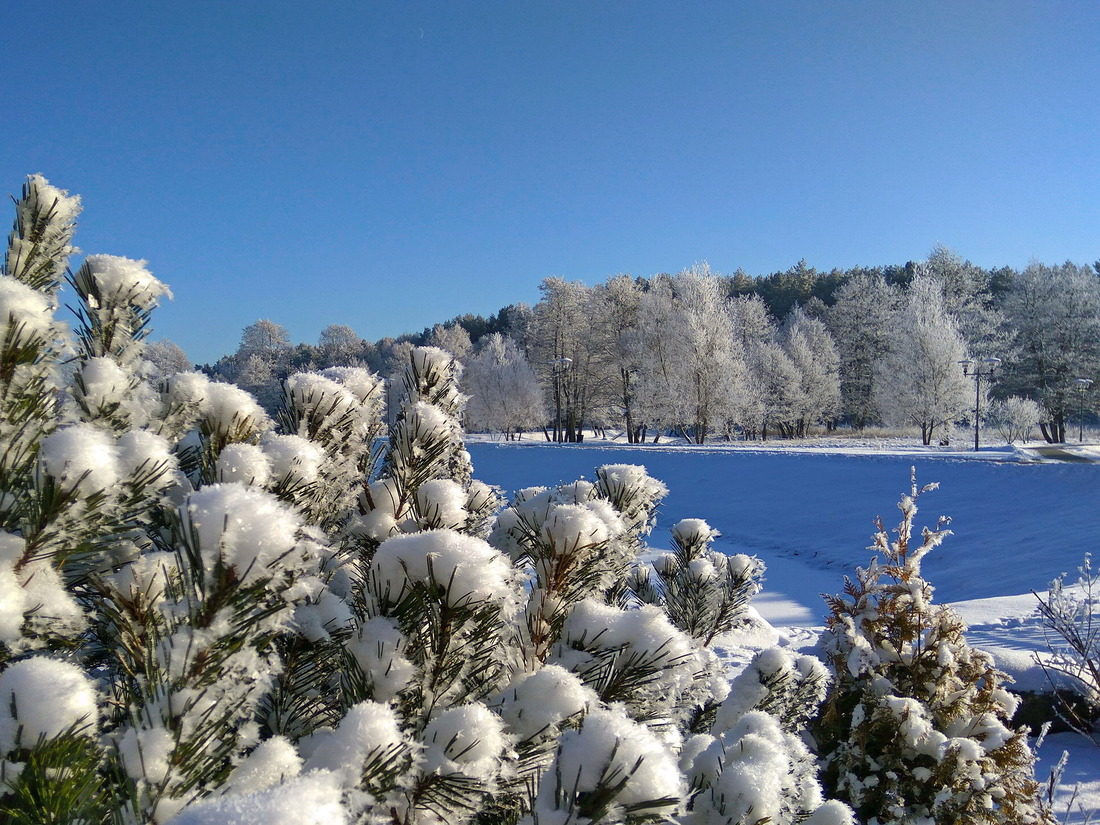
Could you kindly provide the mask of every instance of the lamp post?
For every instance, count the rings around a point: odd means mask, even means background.
[[[976,389],[974,415],[974,448],[975,452],[979,451],[980,405],[981,396],[980,389],[982,378],[992,378],[995,370],[1002,362],[1000,358],[990,357],[977,362],[971,359],[965,359],[958,362],[962,367],[963,375],[974,379]]]
[[[554,377],[554,389],[556,413],[555,418],[555,425],[554,442],[560,442],[564,441],[564,436],[562,430],[562,416],[561,379],[562,371],[572,364],[572,359],[568,357],[562,357],[557,359],[554,359],[549,362],[552,366]]]
[[[1079,401],[1079,443],[1083,443],[1083,424],[1085,412],[1084,395],[1093,382],[1092,379],[1082,378],[1075,378],[1073,382],[1078,391]]]

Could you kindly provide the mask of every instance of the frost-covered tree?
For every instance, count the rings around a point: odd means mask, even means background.
[[[638,349],[634,346],[639,320],[639,312],[644,288],[640,281],[624,274],[610,278],[597,288],[597,300],[603,304],[602,314],[609,329],[609,348],[608,357],[615,367],[617,377],[614,403],[621,417],[623,429],[628,443],[642,443],[645,438],[646,422],[639,417],[637,384],[640,359]]]
[[[601,416],[611,401],[609,389],[614,386],[609,374],[611,367],[608,357],[608,330],[596,312],[598,306],[593,289],[578,282],[569,282],[559,278],[548,278],[539,286],[543,297],[535,307],[531,363],[544,387],[553,409],[552,424],[554,441],[582,441],[584,429],[592,423],[593,416]]]
[[[785,321],[781,334],[782,347],[799,374],[798,394],[802,403],[795,425],[795,436],[805,436],[810,426],[831,422],[840,412],[840,389],[839,358],[834,342],[824,323],[809,316],[796,306]]]
[[[268,319],[260,319],[244,328],[238,350],[238,355],[246,358],[253,355],[257,355],[269,360],[275,361],[291,346],[289,335],[284,327],[279,324]]]
[[[675,428],[688,440],[702,444],[711,434],[724,432],[729,422],[738,420],[745,392],[746,368],[742,350],[735,336],[730,304],[720,279],[703,263],[683,271],[671,280],[659,280],[642,298],[639,310],[639,324],[632,343],[639,363],[638,392],[646,419],[661,426]]]
[[[852,425],[860,430],[878,418],[874,393],[875,366],[889,351],[894,313],[898,300],[898,293],[879,274],[861,273],[845,282],[836,292],[836,303],[827,311],[826,320],[837,346],[841,388],[841,410]]]
[[[525,431],[542,426],[546,421],[546,407],[543,392],[532,368],[514,342],[498,333],[492,333],[479,342],[477,352],[466,361],[463,377],[463,390],[470,397],[465,412],[466,427],[475,431],[485,430],[501,433],[510,439]]]
[[[1040,421],[1042,414],[1039,406],[1032,400],[1015,396],[1011,396],[1005,399],[992,401],[989,411],[989,420],[1000,436],[1009,444],[1029,441]]]
[[[434,326],[426,344],[445,350],[460,360],[465,360],[473,347],[469,333],[464,327],[456,323],[445,325],[438,324]]]
[[[168,339],[162,339],[157,341],[148,342],[144,348],[143,357],[147,365],[146,372],[150,380],[155,382],[181,372],[186,372],[193,369],[193,363],[182,348],[174,342]]]
[[[798,424],[810,403],[803,390],[802,377],[797,367],[780,344],[774,341],[769,341],[755,347],[751,352],[749,361],[758,418],[751,421],[750,429],[766,440],[770,428],[789,438],[796,434]]]
[[[934,529],[924,528],[919,538],[913,535],[918,497],[937,485],[917,489],[916,481],[900,502],[901,520],[893,539],[879,519],[873,547],[879,554],[847,584],[843,595],[826,598],[830,610],[823,642],[835,679],[815,729],[826,789],[835,797],[849,802],[863,821],[878,823],[948,822],[959,823],[1037,823],[1053,821],[1038,803],[1033,760],[1025,727],[1015,731],[1008,726],[1018,703],[988,654],[968,646],[964,624],[950,607],[932,603],[932,586],[921,576],[921,561],[949,535],[942,522]]]
[[[995,305],[991,284],[991,273],[973,264],[942,244],[937,244],[931,251],[927,259],[918,265],[919,275],[931,278],[939,283],[943,292],[945,309],[955,320],[968,349],[972,352],[984,352],[1003,356],[1008,354],[1011,343],[1011,330],[1006,328],[1002,314]]]
[[[959,362],[966,357],[965,345],[953,321],[944,308],[941,289],[937,281],[919,276],[910,286],[906,307],[897,314],[889,351],[876,368],[875,385],[875,402],[888,424],[920,427],[923,442],[926,446],[968,408],[972,389],[971,380],[964,376]]]
[[[674,280],[682,323],[680,329],[667,331],[682,336],[685,343],[679,388],[682,393],[687,415],[681,425],[696,443],[704,443],[710,434],[722,431],[729,420],[736,420],[746,381],[746,367],[741,349],[736,346],[732,315],[720,281],[704,262],[682,272]]]
[[[350,326],[339,324],[331,324],[323,328],[319,336],[317,348],[319,353],[321,367],[359,366],[358,361],[362,358],[366,344]]]
[[[657,431],[655,440],[659,439],[662,432],[676,427],[683,419],[682,399],[678,390],[680,365],[683,359],[683,340],[666,332],[676,327],[678,309],[670,280],[667,276],[652,279],[646,292],[640,297],[637,326],[628,334],[626,345],[638,369],[634,384],[636,413]]]
[[[1015,278],[1001,305],[1016,332],[1017,354],[1004,370],[1003,391],[1030,398],[1040,404],[1043,414],[1040,424],[1044,438],[1049,442],[1065,441],[1067,417],[1078,411],[1083,400],[1088,408],[1095,403],[1095,392],[1082,398],[1075,378],[1091,378],[1100,372],[1100,279],[1089,268],[1068,263],[1055,267],[1034,263]]]

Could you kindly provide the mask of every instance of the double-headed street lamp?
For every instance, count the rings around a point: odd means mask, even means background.
[[[982,378],[992,378],[997,367],[1002,363],[1001,359],[994,357],[990,357],[977,361],[967,359],[957,362],[963,367],[963,375],[974,379],[976,388],[974,415],[974,449],[977,453],[979,449],[980,405],[981,396],[980,389]]]
[[[1079,403],[1079,443],[1083,442],[1083,425],[1085,413],[1084,395],[1093,382],[1092,379],[1082,378],[1076,378],[1072,381],[1078,391]]]

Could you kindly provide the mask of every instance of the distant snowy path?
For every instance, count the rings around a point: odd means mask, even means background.
[[[896,523],[898,497],[909,489],[909,467],[916,465],[918,483],[940,482],[941,488],[922,499],[918,523],[933,525],[940,514],[951,515],[954,535],[925,561],[925,574],[937,589],[938,601],[954,601],[1020,594],[1042,589],[1062,571],[1075,571],[1085,552],[1100,549],[1096,534],[1096,509],[1100,499],[1100,464],[1032,464],[916,454],[859,454],[678,447],[470,443],[476,477],[512,492],[519,486],[546,485],[592,476],[596,467],[608,463],[640,463],[670,487],[651,543],[666,546],[668,528],[682,517],[704,518],[722,533],[720,550],[755,553],[770,566],[768,578],[784,596],[821,615],[825,609],[816,594],[823,586],[838,592],[845,576],[868,562],[873,517],[881,514],[888,528]],[[775,624],[821,624],[795,612],[787,620],[776,616]],[[798,576],[803,563],[813,570],[812,575]]]

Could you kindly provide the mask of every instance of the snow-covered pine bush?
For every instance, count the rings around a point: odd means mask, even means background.
[[[352,527],[366,563],[380,542],[393,535],[443,527],[480,535],[487,534],[488,520],[500,503],[496,494],[486,485],[471,478],[472,470],[462,439],[460,417],[466,399],[457,389],[462,366],[446,351],[432,347],[413,348],[403,376],[404,393],[397,402],[399,410],[390,427],[387,451],[377,478],[363,488],[359,502],[360,517]]]
[[[776,821],[845,822],[833,804],[820,804],[796,734],[814,697],[812,670],[798,663],[752,669],[737,703],[713,653],[700,643],[716,632],[697,616],[690,634],[674,625],[662,603],[642,606],[630,598],[629,580],[666,489],[640,467],[619,465],[597,469],[596,480],[523,491],[496,521],[497,493],[473,479],[462,439],[457,362],[438,349],[411,350],[401,406],[383,453],[375,456],[382,393],[374,375],[351,369],[291,376],[275,421],[240,388],[182,371],[152,385],[142,354],[153,304],[168,291],[139,261],[95,255],[72,277],[78,322],[75,339],[53,318],[78,203],[36,176],[28,181],[0,283],[0,695],[0,821],[18,823],[213,825],[233,821],[397,825],[542,822],[634,823],[712,819],[704,788],[717,788],[716,823],[768,809]],[[764,786],[737,754],[766,752],[759,765],[786,765],[786,780]],[[710,529],[699,522],[691,563],[709,552]],[[692,763],[703,750],[712,755],[708,786]],[[66,385],[61,365],[70,352],[77,367]]]
[[[278,413],[281,430],[316,444],[324,451],[311,478],[302,478],[302,473],[290,471],[275,480],[281,489],[294,497],[296,503],[308,513],[311,520],[331,530],[346,522],[348,513],[355,507],[361,480],[373,475],[376,439],[381,435],[385,384],[367,369],[337,366],[320,373],[299,373],[291,376],[284,382],[283,397]]]
[[[1049,821],[1049,814],[1038,803],[1033,760],[1025,729],[1013,730],[1007,726],[1018,704],[989,655],[966,644],[963,621],[948,606],[932,604],[932,586],[921,577],[921,560],[949,534],[942,519],[935,529],[923,528],[919,542],[913,537],[917,498],[937,485],[918,488],[914,479],[911,490],[899,503],[902,516],[893,541],[880,520],[872,549],[880,553],[845,586],[845,594],[826,598],[830,609],[823,644],[836,678],[814,729],[823,764],[823,781],[831,796],[848,801],[866,823],[1033,823]]]
[[[58,391],[61,380],[59,362],[68,344],[67,327],[54,317],[58,307],[56,296],[73,251],[72,240],[81,200],[48,184],[40,175],[33,175],[24,184],[22,198],[16,202],[16,218],[0,274],[0,488],[8,494],[0,508],[0,529],[19,530],[29,517],[27,499],[19,494],[29,489],[36,462],[37,445],[42,436],[58,426]]]
[[[599,469],[597,485],[583,480],[553,488],[528,488],[518,491],[511,506],[499,515],[489,541],[509,554],[516,564],[529,570],[531,584],[524,612],[524,632],[521,644],[522,659],[531,667],[546,661],[554,644],[560,639],[565,621],[574,607],[589,596],[611,597],[614,591],[622,588],[631,565],[641,548],[641,537],[650,529],[657,504],[667,493],[667,488],[637,466],[617,465]]]
[[[746,609],[752,596],[758,592],[765,565],[756,558],[741,554],[727,556],[711,549],[712,542],[719,534],[702,519],[683,519],[672,528],[673,552],[664,554],[654,561],[652,567],[640,565],[634,569],[629,586],[641,601],[662,606],[675,626],[697,639],[705,646],[710,644],[716,636],[729,631],[746,618]]]

